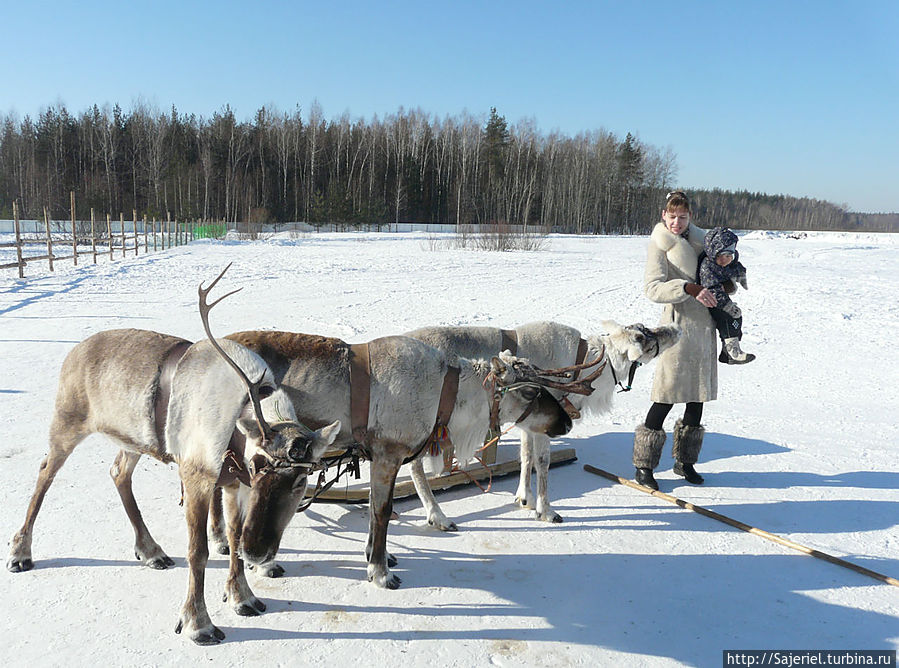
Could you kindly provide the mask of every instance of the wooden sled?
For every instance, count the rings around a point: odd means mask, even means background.
[[[516,456],[497,459],[498,449],[495,444],[483,451],[481,458],[484,464],[475,461],[464,469],[439,474],[429,478],[431,489],[436,492],[459,486],[520,472],[520,459]],[[369,484],[364,471],[362,478],[358,481],[351,475],[347,475],[328,490],[318,496],[315,501],[358,504],[367,503],[369,499]],[[394,499],[406,498],[416,493],[411,476],[401,471],[394,488]],[[551,467],[577,461],[575,448],[564,448],[551,451]],[[311,496],[315,489],[311,479],[307,496]],[[514,449],[517,453],[517,442]]]

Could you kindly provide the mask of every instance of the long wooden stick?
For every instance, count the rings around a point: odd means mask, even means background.
[[[695,505],[673,496],[649,488],[590,465],[586,463],[584,470],[656,497],[744,531],[817,558],[848,569],[894,586],[899,586],[899,580],[857,565],[824,552],[819,551],[751,526],[700,506]]]

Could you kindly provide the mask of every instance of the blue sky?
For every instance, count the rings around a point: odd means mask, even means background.
[[[263,105],[290,112],[299,104],[304,117],[315,100],[329,119],[345,113],[366,119],[416,107],[439,117],[467,112],[486,115],[492,105],[512,123],[532,118],[543,133],[606,129],[623,138],[627,131],[658,147],[671,147],[678,157],[678,186],[741,189],[826,199],[858,211],[899,211],[899,1],[701,2],[458,1],[284,2],[269,1],[41,2],[5,3],[0,63],[0,112],[23,116],[60,103],[76,114],[96,103],[132,107],[137,101],[207,117],[227,104],[247,121]]]

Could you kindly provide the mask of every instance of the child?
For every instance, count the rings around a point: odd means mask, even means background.
[[[747,290],[746,269],[738,260],[738,254],[735,248],[738,238],[729,228],[716,227],[707,233],[705,239],[705,252],[700,259],[697,279],[698,283],[712,292],[717,300],[717,306],[709,309],[723,343],[718,361],[729,364],[745,364],[755,359],[755,355],[742,352],[739,342],[742,337],[742,316],[739,307],[730,298],[728,293],[734,292],[736,288],[733,282],[739,282],[743,288]]]

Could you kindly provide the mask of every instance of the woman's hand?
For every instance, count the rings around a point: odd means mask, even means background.
[[[705,306],[710,308],[717,306],[717,300],[713,293],[704,287],[695,298]]]
[[[695,298],[706,307],[715,307],[717,304],[717,300],[713,293],[700,285],[693,283],[688,283],[684,285],[684,290],[689,294]]]

